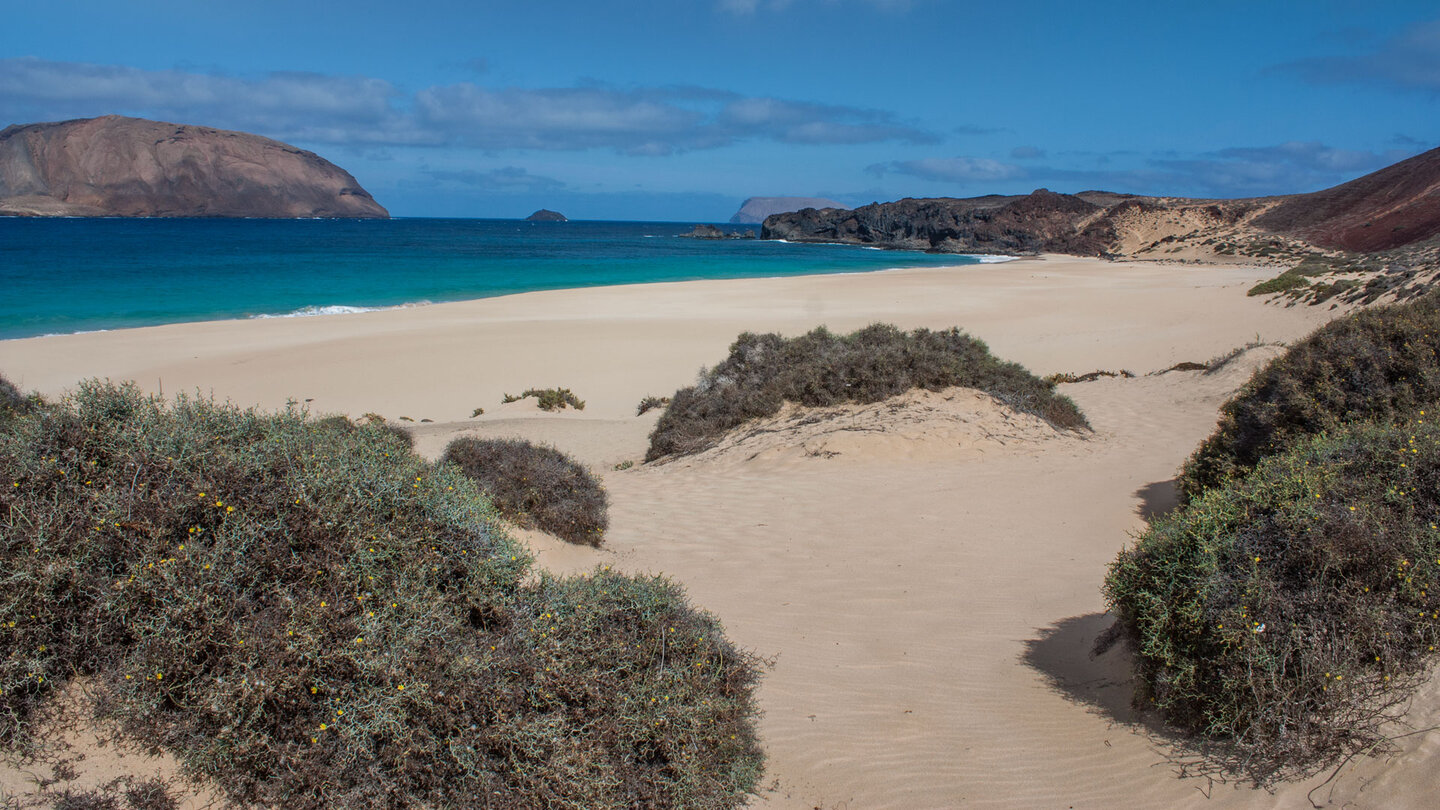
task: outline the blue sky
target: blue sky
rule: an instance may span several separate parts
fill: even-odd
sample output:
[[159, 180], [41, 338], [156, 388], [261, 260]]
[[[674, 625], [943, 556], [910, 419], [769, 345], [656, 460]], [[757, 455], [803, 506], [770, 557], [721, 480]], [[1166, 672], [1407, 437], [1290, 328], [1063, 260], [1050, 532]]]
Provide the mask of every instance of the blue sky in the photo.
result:
[[198, 3], [188, 0], [50, 0], [7, 4], [0, 40], [0, 125], [116, 113], [256, 132], [313, 150], [348, 169], [396, 216], [519, 217], [546, 206], [578, 219], [726, 220], [747, 196], [827, 196], [851, 205], [898, 198], [1101, 188], [1134, 193], [1234, 197], [1323, 189], [1440, 144], [1440, 7], [1430, 2], [1077, 2], [904, 0], [533, 0], [500, 4], [484, 0]]

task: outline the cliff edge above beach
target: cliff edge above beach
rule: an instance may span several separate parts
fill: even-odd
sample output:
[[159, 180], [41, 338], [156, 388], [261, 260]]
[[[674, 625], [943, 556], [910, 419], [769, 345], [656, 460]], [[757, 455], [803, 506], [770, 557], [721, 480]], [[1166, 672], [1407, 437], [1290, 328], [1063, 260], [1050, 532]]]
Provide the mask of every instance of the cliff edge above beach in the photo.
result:
[[327, 218], [388, 218], [388, 213], [348, 172], [311, 152], [253, 134], [116, 116], [11, 126], [0, 132], [0, 215], [44, 216]]

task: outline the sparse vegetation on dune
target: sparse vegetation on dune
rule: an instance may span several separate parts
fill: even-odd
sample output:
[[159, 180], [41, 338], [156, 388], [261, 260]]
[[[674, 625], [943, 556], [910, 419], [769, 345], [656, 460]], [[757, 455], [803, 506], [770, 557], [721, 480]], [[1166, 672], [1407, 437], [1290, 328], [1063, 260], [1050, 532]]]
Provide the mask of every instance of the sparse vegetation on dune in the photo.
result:
[[813, 407], [849, 402], [872, 403], [918, 388], [936, 391], [955, 386], [972, 387], [993, 395], [1013, 409], [1037, 415], [1060, 429], [1088, 429], [1088, 423], [1072, 401], [1054, 392], [1054, 385], [1037, 378], [1019, 365], [994, 358], [984, 343], [956, 329], [937, 331], [920, 329], [907, 333], [889, 325], [875, 324], [848, 335], [836, 335], [822, 327], [790, 340], [777, 334], [743, 333], [731, 347], [729, 356], [714, 368], [702, 371], [697, 385], [677, 391], [652, 433], [646, 461], [705, 450], [730, 430], [751, 419], [776, 415], [786, 401]]
[[1335, 301], [1366, 305], [1374, 303], [1384, 296], [1391, 295], [1395, 301], [1404, 301], [1423, 294], [1435, 286], [1437, 265], [1435, 247], [1437, 239], [1430, 240], [1383, 252], [1319, 254], [1301, 246], [1278, 255], [1259, 251], [1250, 255], [1296, 261], [1295, 265], [1285, 270], [1279, 275], [1255, 285], [1247, 293], [1252, 296], [1281, 294], [1288, 301], [1314, 305]]
[[562, 410], [568, 406], [576, 410], [584, 410], [585, 402], [581, 400], [568, 388], [532, 389], [525, 390], [520, 396], [505, 394], [502, 399], [503, 405], [531, 397], [536, 398], [538, 407], [545, 411]]
[[599, 481], [583, 466], [559, 450], [518, 439], [485, 439], [464, 436], [448, 446], [440, 462], [453, 464], [478, 484], [502, 514], [524, 527], [540, 529], [573, 543], [600, 546], [608, 523], [608, 498]]
[[1291, 440], [1329, 430], [1353, 420], [1386, 420], [1406, 417], [1422, 406], [1440, 398], [1440, 294], [1431, 294], [1407, 303], [1361, 311], [1322, 327], [1257, 373], [1236, 396], [1224, 405], [1217, 430], [1187, 462], [1177, 483], [1182, 499], [1192, 498], [1203, 490], [1245, 473], [1265, 456], [1283, 450]]
[[651, 395], [644, 397], [637, 406], [637, 411], [636, 415], [640, 416], [653, 409], [662, 409], [670, 405], [671, 397], [660, 397]]
[[[43, 807], [49, 810], [180, 810], [183, 792], [174, 785], [160, 777], [141, 779], [131, 776], [121, 776], [91, 788], [75, 788], [67, 785], [77, 774], [72, 763], [84, 758], [77, 754], [75, 759], [57, 763], [55, 780], [41, 780], [42, 794], [33, 798], [13, 798], [4, 806], [9, 810], [38, 810]], [[57, 789], [56, 784], [65, 785]]]
[[1257, 284], [1248, 290], [1247, 295], [1252, 296], [1268, 295], [1295, 290], [1299, 288], [1308, 288], [1311, 284], [1310, 277], [1330, 272], [1329, 268], [1320, 269], [1314, 268], [1308, 268], [1303, 264], [1286, 270], [1277, 276]]
[[188, 775], [207, 780], [239, 804], [293, 808], [500, 807], [728, 807], [740, 805], [757, 783], [763, 759], [754, 732], [757, 661], [728, 643], [715, 619], [689, 605], [679, 587], [661, 578], [628, 577], [603, 569], [572, 579], [530, 574], [530, 557], [498, 527], [489, 501], [455, 466], [429, 466], [379, 426], [309, 421], [297, 410], [272, 415], [183, 398], [168, 406], [129, 387], [91, 382], [63, 404], [43, 405], [0, 426], [0, 561], [6, 573], [0, 596], [0, 746], [16, 755], [44, 756], [57, 690], [77, 675], [86, 676], [98, 716], [133, 739], [171, 751]]
[[1383, 741], [1383, 732], [1429, 669], [1440, 633], [1440, 428], [1420, 416], [1400, 424], [1357, 424], [1318, 436], [1296, 438], [1289, 449], [1266, 457], [1248, 474], [1207, 490], [1175, 513], [1158, 521], [1114, 563], [1104, 586], [1107, 599], [1134, 647], [1141, 705], [1157, 709], [1175, 726], [1225, 744], [1228, 765], [1262, 782], [1296, 772], [1306, 772]]

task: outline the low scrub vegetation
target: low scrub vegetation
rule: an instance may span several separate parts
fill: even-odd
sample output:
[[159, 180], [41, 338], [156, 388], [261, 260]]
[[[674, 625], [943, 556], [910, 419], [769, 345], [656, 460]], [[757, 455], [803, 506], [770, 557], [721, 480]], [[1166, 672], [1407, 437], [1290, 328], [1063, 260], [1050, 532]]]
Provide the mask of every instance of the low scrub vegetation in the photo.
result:
[[29, 411], [33, 405], [33, 401], [18, 390], [15, 386], [2, 376], [0, 376], [0, 421], [10, 416]]
[[1183, 500], [1250, 470], [1263, 456], [1283, 450], [1291, 440], [1333, 429], [1351, 420], [1391, 420], [1408, 416], [1424, 405], [1440, 398], [1440, 295], [1430, 294], [1411, 302], [1363, 311], [1325, 325], [1258, 372], [1237, 395], [1224, 405], [1217, 431], [1188, 460], [1177, 483]]
[[600, 546], [608, 524], [608, 498], [599, 481], [583, 466], [559, 450], [517, 439], [486, 439], [463, 437], [449, 444], [441, 461], [455, 465], [468, 477], [475, 481], [501, 513], [523, 527], [540, 529], [573, 543]]
[[1106, 597], [1134, 646], [1141, 701], [1181, 728], [1224, 743], [1234, 754], [1230, 764], [1262, 781], [1296, 771], [1304, 772], [1383, 741], [1384, 728], [1425, 675], [1440, 634], [1440, 427], [1419, 416], [1408, 422], [1352, 425], [1318, 436], [1297, 438], [1289, 449], [1264, 458], [1250, 473], [1208, 490], [1153, 526], [1113, 564], [1105, 584]]
[[1251, 288], [1247, 294], [1253, 296], [1295, 291], [1310, 288], [1312, 278], [1337, 272], [1341, 272], [1351, 269], [1348, 263], [1344, 260], [1312, 254], [1304, 257], [1298, 264], [1284, 271], [1276, 277], [1260, 283]]
[[179, 810], [183, 793], [161, 778], [138, 779], [134, 777], [118, 777], [96, 787], [88, 789], [76, 789], [66, 784], [76, 775], [70, 762], [59, 763], [56, 780], [48, 785], [42, 780], [42, 797], [23, 803], [16, 799], [5, 807], [14, 809], [47, 807], [51, 810]]
[[1041, 379], [1048, 384], [1054, 385], [1090, 382], [1103, 378], [1135, 378], [1135, 374], [1127, 370], [1118, 371], [1098, 370], [1082, 374], [1078, 374], [1067, 372], [1060, 372], [1048, 375]]
[[729, 357], [713, 368], [702, 372], [697, 385], [677, 391], [652, 433], [646, 461], [672, 455], [697, 452], [713, 445], [728, 431], [752, 419], [775, 415], [787, 400], [805, 406], [828, 406], [846, 402], [873, 403], [919, 388], [935, 391], [954, 386], [972, 387], [989, 393], [1016, 410], [1034, 414], [1062, 429], [1088, 429], [1086, 419], [1071, 400], [1055, 393], [1053, 384], [1042, 381], [1017, 364], [995, 359], [984, 343], [956, 329], [937, 331], [921, 329], [909, 333], [878, 323], [848, 335], [836, 335], [822, 327], [800, 337], [786, 339], [777, 334], [743, 333], [731, 347]]
[[533, 389], [525, 390], [520, 396], [505, 394], [502, 399], [502, 403], [509, 403], [532, 397], [536, 398], [538, 407], [546, 412], [564, 408], [568, 406], [577, 410], [584, 410], [585, 402], [581, 400], [567, 388]]
[[319, 419], [316, 423], [320, 428], [347, 434], [363, 429], [379, 431], [387, 434], [402, 445], [407, 450], [413, 449], [414, 439], [409, 431], [399, 425], [387, 422], [384, 418], [377, 415], [371, 414], [366, 417], [364, 422], [357, 424], [344, 415], [334, 415]]
[[671, 401], [670, 397], [660, 397], [651, 395], [644, 397], [637, 406], [637, 416], [643, 415], [650, 410], [655, 409], [661, 409], [667, 407]]
[[1289, 291], [1304, 287], [1309, 287], [1310, 283], [1309, 276], [1292, 268], [1275, 277], [1259, 283], [1248, 290], [1247, 295], [1252, 296], [1267, 295]]
[[489, 500], [455, 466], [429, 466], [389, 433], [371, 425], [315, 424], [296, 411], [268, 414], [182, 398], [169, 405], [124, 386], [91, 382], [64, 404], [44, 405], [0, 424], [0, 684], [0, 747], [14, 755], [44, 758], [58, 689], [83, 674], [98, 720], [177, 757], [186, 775], [206, 780], [240, 805], [295, 808], [496, 807], [738, 807], [757, 784], [763, 759], [754, 734], [757, 661], [728, 643], [715, 619], [689, 605], [679, 587], [661, 578], [623, 576], [604, 569], [570, 579], [531, 574], [528, 554], [500, 529]]

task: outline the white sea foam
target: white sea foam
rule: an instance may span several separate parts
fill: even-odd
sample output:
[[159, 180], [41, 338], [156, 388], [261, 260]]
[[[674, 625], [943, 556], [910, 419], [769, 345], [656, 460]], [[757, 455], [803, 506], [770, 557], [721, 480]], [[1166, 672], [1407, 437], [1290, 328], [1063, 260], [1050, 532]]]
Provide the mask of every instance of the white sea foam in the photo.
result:
[[1020, 257], [998, 255], [978, 254], [959, 254], [970, 258], [974, 259], [981, 263], [1001, 263], [1015, 260]]
[[291, 312], [278, 314], [268, 313], [252, 315], [250, 319], [290, 318], [362, 313], [401, 309], [430, 305], [429, 300], [392, 306], [382, 307], [363, 307], [343, 305], [308, 306]]
[[[70, 335], [79, 335], [103, 333], [114, 331], [110, 329], [93, 329], [91, 330], [82, 330], [71, 332], [58, 332], [46, 333], [36, 336], [43, 338], [58, 337]], [[6, 340], [19, 340], [27, 338], [9, 338]]]

